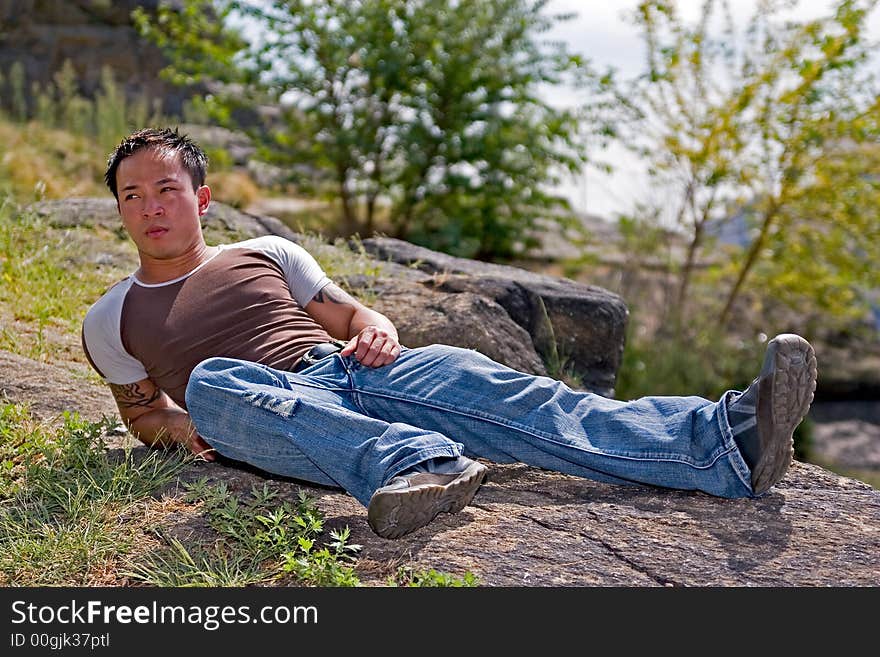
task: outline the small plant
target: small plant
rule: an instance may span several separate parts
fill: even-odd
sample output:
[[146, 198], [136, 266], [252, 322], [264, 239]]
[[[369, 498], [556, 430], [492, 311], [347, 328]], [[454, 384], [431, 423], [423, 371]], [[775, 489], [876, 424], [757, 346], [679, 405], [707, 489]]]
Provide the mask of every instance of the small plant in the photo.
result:
[[396, 574], [388, 580], [388, 586], [423, 587], [475, 587], [479, 585], [476, 576], [467, 571], [462, 577], [456, 577], [447, 573], [439, 572], [433, 569], [425, 570], [415, 570], [406, 566], [401, 566]]
[[361, 585], [352, 567], [355, 560], [354, 554], [358, 552], [362, 546], [348, 543], [350, 531], [347, 526], [342, 530], [334, 530], [330, 532], [331, 542], [324, 546], [316, 549], [315, 541], [304, 536], [299, 537], [296, 549], [284, 553], [282, 570], [295, 574], [304, 584], [314, 586], [352, 587]]
[[298, 583], [313, 586], [357, 586], [361, 584], [353, 571], [354, 555], [361, 547], [347, 544], [349, 529], [330, 532], [331, 542], [320, 548], [317, 542], [324, 529], [323, 518], [310, 498], [301, 491], [295, 505], [284, 499], [266, 483], [260, 488], [253, 487], [248, 497], [243, 499], [231, 494], [225, 483], [210, 485], [205, 478], [187, 485], [186, 501], [201, 504], [211, 527], [219, 538], [209, 547], [196, 546], [189, 548], [179, 539], [157, 532], [157, 536], [166, 543], [166, 548], [132, 562], [128, 575], [145, 583], [158, 586], [242, 586], [272, 582], [289, 573], [296, 577]]

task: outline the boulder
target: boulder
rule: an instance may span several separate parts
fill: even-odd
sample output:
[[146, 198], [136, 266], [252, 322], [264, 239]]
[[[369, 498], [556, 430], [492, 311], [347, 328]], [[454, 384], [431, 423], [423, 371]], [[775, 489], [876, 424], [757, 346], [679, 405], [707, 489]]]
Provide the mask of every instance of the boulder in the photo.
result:
[[[442, 514], [426, 527], [396, 541], [379, 538], [368, 527], [366, 509], [343, 491], [219, 463], [192, 462], [182, 474], [182, 480], [226, 485], [229, 496], [245, 497], [265, 485], [295, 506], [301, 491], [314, 500], [325, 519], [325, 532], [350, 528], [349, 544], [361, 544], [355, 574], [365, 586], [384, 586], [400, 565], [417, 572], [431, 569], [458, 577], [470, 572], [486, 587], [880, 587], [880, 492], [864, 483], [837, 475], [815, 465], [795, 462], [786, 477], [761, 498], [728, 500], [697, 493], [642, 486], [614, 486], [518, 464], [490, 464], [490, 475], [470, 505], [457, 514]], [[0, 350], [0, 397], [28, 404], [36, 417], [48, 421], [69, 409], [93, 421], [116, 413], [109, 389], [86, 378], [83, 371], [38, 362]], [[168, 537], [180, 540], [185, 545], [208, 544], [217, 538], [206, 529], [203, 515], [185, 508], [183, 488], [167, 492], [180, 500], [163, 506], [171, 511], [162, 522]], [[131, 449], [132, 438], [118, 430], [111, 430], [106, 442], [113, 449]], [[147, 447], [135, 446], [134, 457], [147, 453]]]
[[438, 343], [474, 349], [515, 369], [541, 375], [548, 374], [545, 365], [531, 346], [532, 342], [528, 333], [508, 316], [504, 308], [488, 297], [468, 292], [449, 294], [439, 290], [430, 284], [415, 284], [411, 282], [391, 279], [379, 281], [374, 287], [378, 298], [370, 305], [393, 320], [398, 330], [401, 343], [409, 347], [415, 347]]
[[15, 61], [24, 65], [26, 80], [25, 92], [30, 95], [32, 82], [44, 88], [68, 59], [74, 67], [82, 95], [91, 98], [100, 87], [101, 71], [104, 66], [110, 67], [131, 98], [163, 98], [163, 110], [170, 114], [180, 114], [186, 93], [159, 78], [159, 74], [166, 62], [159, 49], [139, 36], [131, 19], [131, 12], [139, 6], [152, 13], [160, 5], [159, 0], [131, 0], [108, 2], [96, 2], [89, 0], [0, 0], [0, 70], [7, 71]]
[[533, 348], [557, 375], [564, 373], [575, 378], [582, 388], [613, 397], [615, 377], [623, 355], [625, 331], [628, 312], [626, 305], [620, 297], [602, 288], [531, 272], [515, 267], [480, 262], [451, 256], [391, 238], [370, 238], [363, 240], [364, 249], [378, 258], [413, 267], [433, 275], [433, 284], [438, 290], [454, 294], [466, 293], [477, 294], [492, 299], [530, 336]]

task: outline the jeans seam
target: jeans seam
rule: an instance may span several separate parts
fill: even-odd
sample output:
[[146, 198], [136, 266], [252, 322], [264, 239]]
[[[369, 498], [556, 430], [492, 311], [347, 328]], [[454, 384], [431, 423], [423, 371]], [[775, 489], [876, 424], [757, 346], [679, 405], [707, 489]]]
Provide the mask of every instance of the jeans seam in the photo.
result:
[[732, 450], [724, 443], [719, 453], [713, 453], [707, 463], [702, 464], [677, 456], [650, 456], [646, 457], [613, 453], [602, 450], [592, 450], [568, 443], [562, 443], [554, 439], [555, 435], [538, 431], [528, 427], [507, 422], [501, 419], [470, 410], [464, 411], [459, 407], [446, 406], [436, 402], [427, 402], [421, 399], [360, 389], [353, 387], [352, 391], [356, 403], [363, 408], [356, 396], [360, 394], [417, 404], [442, 411], [493, 423], [499, 426], [507, 428], [548, 441], [561, 446], [574, 449], [604, 457], [617, 458], [632, 461], [657, 462], [675, 462], [682, 463], [695, 469], [704, 470], [714, 467], [718, 461]]
[[723, 445], [727, 448], [725, 452], [728, 456], [732, 468], [737, 477], [749, 493], [750, 495], [754, 495], [751, 483], [751, 473], [734, 441], [727, 413], [728, 398], [739, 392], [731, 390], [723, 394], [719, 400], [718, 404], [720, 407], [717, 417], [717, 421], [722, 438]]

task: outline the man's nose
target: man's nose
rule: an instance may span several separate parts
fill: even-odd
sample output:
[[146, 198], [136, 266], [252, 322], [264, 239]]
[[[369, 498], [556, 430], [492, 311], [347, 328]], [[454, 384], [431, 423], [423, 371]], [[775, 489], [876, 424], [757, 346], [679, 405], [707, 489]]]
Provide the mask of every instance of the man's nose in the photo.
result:
[[161, 215], [164, 211], [164, 209], [158, 198], [151, 196], [147, 196], [144, 200], [142, 211], [144, 216], [147, 217]]

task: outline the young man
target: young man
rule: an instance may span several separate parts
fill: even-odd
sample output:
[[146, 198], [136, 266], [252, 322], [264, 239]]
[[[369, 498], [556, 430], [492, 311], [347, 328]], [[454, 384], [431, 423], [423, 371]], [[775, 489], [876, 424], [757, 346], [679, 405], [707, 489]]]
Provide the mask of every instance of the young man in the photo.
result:
[[512, 370], [472, 350], [440, 345], [409, 349], [401, 345], [393, 323], [337, 287], [303, 248], [281, 237], [267, 236], [229, 245], [207, 246], [199, 223], [212, 198], [205, 183], [207, 160], [198, 145], [176, 131], [147, 129], [127, 137], [110, 156], [105, 180], [116, 198], [123, 225], [138, 249], [140, 268], [112, 288], [91, 307], [83, 323], [83, 346], [93, 366], [108, 382], [129, 430], [148, 446], [180, 444], [211, 461], [215, 451], [268, 472], [345, 489], [368, 508], [368, 523], [379, 536], [396, 539], [425, 525], [442, 512], [458, 512], [471, 501], [488, 471], [474, 456], [497, 462], [518, 462], [607, 482], [655, 485], [733, 498], [761, 495], [785, 475], [792, 457], [792, 433], [808, 411], [816, 384], [816, 359], [809, 343], [790, 333], [770, 340], [761, 373], [744, 393], [729, 391], [717, 403], [697, 397], [648, 397], [626, 403], [571, 389], [558, 381]]

